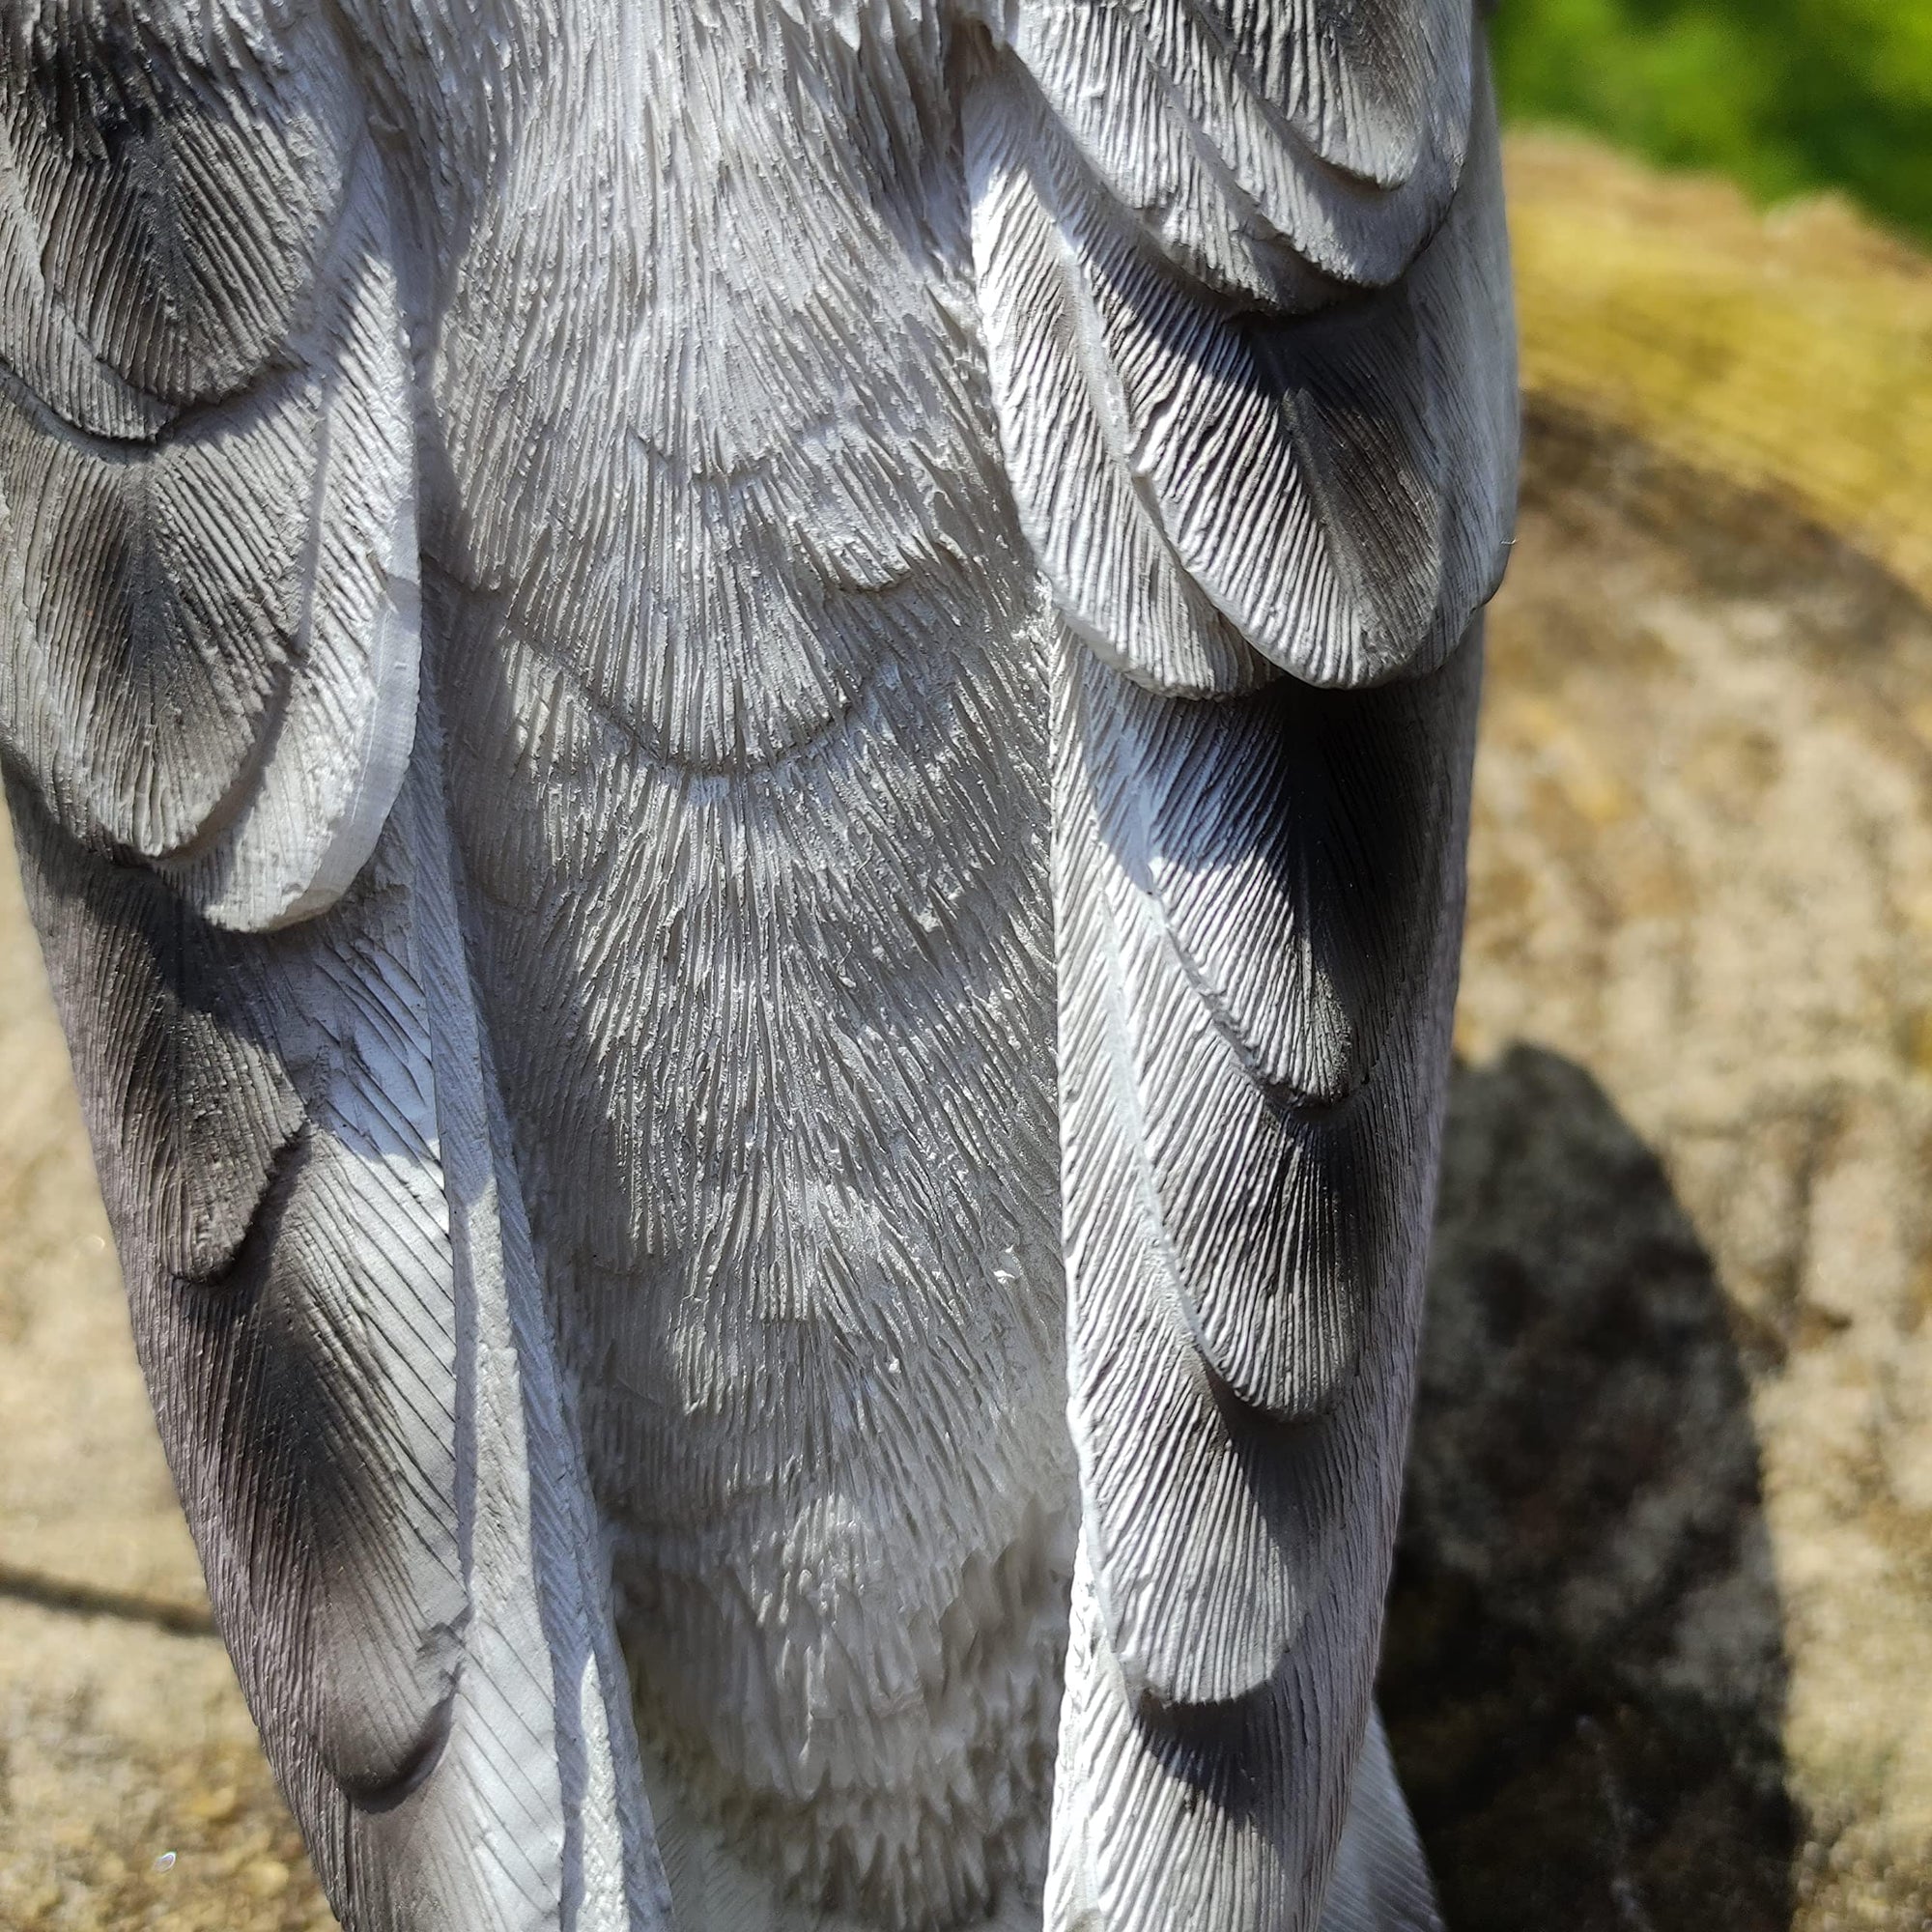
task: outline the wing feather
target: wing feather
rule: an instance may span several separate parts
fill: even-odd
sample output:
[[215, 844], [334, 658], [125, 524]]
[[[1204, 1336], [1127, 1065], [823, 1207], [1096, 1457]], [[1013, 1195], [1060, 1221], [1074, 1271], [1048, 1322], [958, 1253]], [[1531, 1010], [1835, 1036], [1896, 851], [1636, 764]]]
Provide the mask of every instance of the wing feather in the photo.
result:
[[608, 1601], [610, 1582], [459, 924], [439, 727], [418, 682], [413, 382], [385, 168], [330, 11], [273, 0], [34, 0], [0, 22], [0, 730], [11, 812], [120, 1248], [141, 1360], [223, 1634], [329, 1895], [350, 1932], [639, 1932], [667, 1913]]
[[413, 727], [418, 641], [411, 381], [384, 172], [329, 29], [305, 15], [289, 25], [257, 11], [147, 6], [108, 14], [69, 0], [44, 0], [0, 28], [0, 738], [66, 829], [96, 848], [158, 867], [208, 917], [236, 929], [263, 929], [322, 910], [364, 864], [401, 782]]
[[[1005, 455], [1023, 526], [1065, 622], [1092, 649], [1125, 670], [1138, 667], [1162, 689], [1196, 695], [1252, 687], [1271, 674], [1187, 571], [1136, 483], [1122, 429], [1124, 412], [1108, 392], [1116, 386], [1078, 260], [1022, 171], [990, 158], [1000, 150], [981, 147], [976, 224], [982, 238], [980, 283], [987, 355], [1002, 412]], [[1092, 494], [1076, 511], [1063, 497], [1075, 481]], [[978, 98], [968, 111], [977, 118], [987, 106]]]
[[[1066, 653], [1058, 807], [1063, 1102], [1074, 1426], [1083, 1456], [1087, 1544], [1125, 1683], [1162, 1704], [1224, 1703], [1264, 1685], [1296, 1640], [1348, 1507], [1351, 1434], [1369, 1423], [1352, 1406], [1404, 1339], [1430, 1179], [1453, 939], [1477, 654], [1465, 651], [1432, 677], [1361, 694], [1321, 694], [1290, 682], [1219, 705], [1155, 698], [1075, 648]], [[1227, 957], [1256, 934], [1276, 945], [1274, 979], [1318, 994], [1298, 1001], [1307, 1059], [1271, 1080], [1184, 951], [1194, 934]], [[1220, 847], [1260, 863], [1218, 866], [1189, 837], [1211, 810]], [[1184, 922], [1170, 912], [1170, 880], [1181, 885]]]
[[599, 1540], [547, 1327], [534, 1258], [468, 984], [447, 862], [448, 828], [424, 746], [364, 879], [330, 912], [276, 935], [231, 934], [203, 921], [155, 873], [102, 863], [60, 829], [17, 774], [8, 789], [29, 897], [76, 1059], [76, 1072], [128, 1281], [137, 1346], [223, 1634], [331, 1899], [350, 1932], [530, 1927], [623, 1932], [663, 1922], [662, 1886], [629, 1729], [628, 1680], [614, 1645]]
[[1455, 983], [1482, 606], [1500, 576], [1514, 502], [1514, 363], [1493, 116], [1466, 6], [1452, 0], [1018, 0], [1001, 15], [965, 110], [975, 250], [991, 389], [1018, 513], [1066, 633], [1055, 674], [1055, 885], [1070, 1419], [1081, 1467], [1083, 1526], [1056, 1790], [1047, 1924], [1085, 1932], [1316, 1927], [1333, 1871], [1332, 1924], [1382, 1931], [1435, 1924], [1426, 1874], [1371, 1719], [1370, 1691], [1400, 1484]]
[[1095, 176], [1174, 266], [1232, 297], [1288, 310], [1320, 304], [1339, 284], [1377, 288], [1399, 276], [1440, 219], [1456, 187], [1468, 137], [1473, 49], [1467, 0], [1027, 0], [992, 18], [996, 39], [1011, 50]]
[[1024, 71], [1002, 65], [980, 81], [966, 105], [976, 248], [994, 402], [1018, 507], [1063, 615], [1081, 637], [1152, 689], [1192, 696], [1249, 688], [1266, 673], [1252, 654], [1316, 684], [1363, 684], [1440, 664], [1501, 577], [1514, 503], [1516, 433], [1513, 342], [1495, 143], [1485, 80], [1463, 191], [1387, 286], [1304, 316], [1236, 304], [1179, 270], [1082, 158]]
[[[1061, 673], [1056, 825], [1065, 1212], [1069, 1289], [1069, 1406], [1082, 1474], [1084, 1618], [1071, 1648], [1056, 1792], [1051, 1926], [1313, 1926], [1364, 1729], [1399, 1492], [1460, 933], [1461, 867], [1480, 652], [1471, 642], [1430, 676], [1360, 693], [1324, 693], [1291, 683], [1215, 704], [1153, 697], [1070, 642]], [[1182, 953], [1190, 926], [1233, 943], [1267, 932], [1288, 957], [1246, 974], [1314, 989], [1288, 1082], [1271, 1082]], [[1232, 847], [1282, 856], [1273, 866], [1197, 864], [1176, 832], [1210, 813]], [[1256, 738], [1268, 738], [1275, 792], [1241, 771]], [[1177, 923], [1159, 881], [1183, 878], [1187, 917]], [[1376, 918], [1351, 923], [1354, 906], [1380, 899]], [[1188, 753], [1153, 762], [1179, 737]]]

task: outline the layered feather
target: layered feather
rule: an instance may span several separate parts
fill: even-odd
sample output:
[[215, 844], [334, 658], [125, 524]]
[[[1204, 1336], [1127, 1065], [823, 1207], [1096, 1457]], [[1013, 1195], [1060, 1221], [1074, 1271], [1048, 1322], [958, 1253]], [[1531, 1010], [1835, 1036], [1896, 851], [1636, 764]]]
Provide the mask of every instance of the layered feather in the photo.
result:
[[1360, 1763], [1400, 1482], [1454, 987], [1479, 647], [1464, 640], [1502, 570], [1514, 502], [1515, 384], [1493, 114], [1466, 7], [1415, 0], [1374, 6], [1019, 3], [996, 19], [965, 110], [980, 294], [992, 397], [1019, 515], [1066, 634], [1056, 683], [1055, 903], [1070, 1417], [1082, 1473], [1083, 1533], [1056, 1790], [1047, 1923], [1087, 1932], [1317, 1925], [1354, 1790], [1359, 1799], [1333, 1922], [1375, 1927], [1430, 1923], [1428, 1878], [1385, 1764]]
[[558, 1376], [486, 1050], [469, 1000], [434, 767], [419, 749], [417, 772], [360, 883], [329, 913], [276, 936], [229, 935], [203, 921], [152, 873], [101, 865], [60, 829], [17, 776], [8, 789], [31, 902], [70, 1037], [90, 1043], [75, 1065], [128, 1283], [137, 1345], [223, 1634], [323, 1880], [349, 1932], [551, 1927], [615, 1932], [661, 1923], [665, 1905], [630, 1730], [628, 1685], [609, 1624], [607, 1571]]
[[1463, 0], [1023, 0], [1023, 5], [983, 11], [996, 42], [1015, 56], [1096, 179], [1171, 264], [1225, 295], [1278, 310], [1320, 306], [1342, 286], [1381, 287], [1401, 273], [1442, 215], [1456, 188], [1470, 126], [1471, 18]]
[[[965, 103], [982, 319], [993, 398], [1019, 513], [1063, 617], [1094, 650], [1150, 688], [1186, 696], [1240, 692], [1283, 668], [1313, 684], [1356, 685], [1429, 668], [1444, 659], [1501, 576], [1514, 506], [1516, 385], [1493, 121], [1481, 72], [1469, 162], [1457, 199], [1385, 264], [1377, 288], [1299, 316], [1208, 286], [1173, 260], [1134, 207], [1116, 197], [1031, 69], [995, 65]], [[1143, 98], [1128, 90], [1111, 109], [1133, 124]], [[1410, 235], [1406, 217], [1390, 206], [1387, 233]]]
[[44, 0], [0, 23], [0, 687], [10, 808], [121, 1251], [138, 1349], [224, 1636], [331, 1900], [349, 1932], [638, 1932], [667, 1913], [610, 1609], [608, 1573], [459, 923], [440, 737], [417, 680], [414, 388], [390, 190], [356, 76], [327, 10], [269, 0]]
[[331, 28], [306, 9], [41, 0], [0, 25], [0, 740], [63, 827], [96, 849], [157, 867], [202, 913], [232, 929], [265, 929], [323, 909], [366, 861], [402, 780], [413, 726], [418, 638], [411, 380], [384, 176]]
[[1432, 675], [1362, 693], [1321, 693], [1290, 681], [1221, 703], [1157, 698], [1069, 642], [1057, 715], [1056, 850], [1065, 1245], [1069, 1281], [1069, 1399], [1086, 1512], [1056, 1795], [1052, 1925], [1079, 1924], [1085, 1897], [1101, 1928], [1312, 1926], [1335, 1850], [1367, 1708], [1399, 1491], [1455, 979], [1463, 844], [1480, 654], [1468, 645]]
[[[774, 876], [731, 814], [772, 796], [773, 846], [813, 883], [797, 929], [855, 936], [804, 1039], [887, 981], [859, 960], [880, 932], [948, 989], [960, 947], [993, 946], [1026, 987], [1028, 912], [917, 918], [961, 862], [923, 864], [899, 816], [1025, 847], [1017, 777], [956, 792], [944, 757], [896, 794], [887, 780], [955, 711], [974, 745], [1018, 705], [1042, 629], [989, 458], [977, 345], [1019, 520], [1056, 611], [1054, 878], [1071, 1417], [1085, 1510], [1054, 1826], [1048, 1922], [1107, 1932], [1288, 1927], [1427, 1924], [1427, 1879], [1370, 1725], [1369, 1689], [1399, 1476], [1453, 979], [1476, 650], [1456, 647], [1501, 567], [1514, 450], [1505, 270], [1489, 108], [1456, 0], [1014, 0], [944, 70], [934, 19], [881, 4], [830, 23], [854, 53], [849, 99], [810, 64], [731, 63], [708, 14], [671, 32], [571, 33], [505, 1], [487, 29], [357, 0], [38, 0], [0, 28], [0, 715], [16, 821], [125, 1253], [144, 1360], [226, 1634], [330, 1891], [352, 1928], [656, 1925], [666, 1910], [607, 1609], [605, 1562], [550, 1321], [562, 1309], [619, 1513], [645, 1523], [694, 1493], [637, 1496], [620, 1353], [672, 1304], [611, 1307], [606, 1274], [635, 1293], [679, 1200], [627, 1123], [696, 1102], [687, 1155], [771, 1134], [781, 1056], [763, 1007], [713, 1056], [710, 966], [773, 952]], [[635, 1017], [675, 976], [627, 974], [612, 890], [677, 869], [692, 915], [665, 943], [691, 993], [645, 1055]], [[428, 428], [444, 673], [417, 699], [414, 467], [417, 401]], [[390, 178], [408, 171], [436, 332], [413, 398]], [[727, 1290], [797, 1204], [749, 1191], [693, 1252]], [[997, 1256], [924, 1258], [919, 1212], [893, 1230], [894, 1281], [991, 1275], [979, 1325], [999, 1330], [1013, 1271]], [[943, 70], [965, 83], [980, 330], [964, 304]], [[891, 755], [813, 796], [853, 837], [813, 835], [783, 788], [891, 726]], [[780, 1776], [813, 1782], [876, 1684], [850, 1683]], [[674, 1337], [720, 1390], [734, 1361], [723, 1294]], [[916, 1024], [852, 1032], [903, 1078], [938, 1037]], [[914, 880], [826, 884], [872, 833]], [[1046, 1050], [1033, 1004], [1000, 1009], [1021, 1079]], [[801, 123], [797, 155], [768, 142], [754, 68]], [[470, 976], [504, 1021], [504, 1103]], [[845, 140], [867, 165], [783, 194]], [[959, 1885], [889, 1893], [983, 1902], [969, 1843]], [[661, 1470], [670, 1492], [696, 1462], [688, 1427]], [[551, 1225], [531, 1237], [512, 1137]], [[687, 1672], [658, 1697], [702, 1704], [715, 1678]], [[816, 61], [810, 9], [778, 31]], [[639, 845], [647, 791], [673, 836]], [[663, 177], [634, 208], [640, 153]], [[365, 125], [403, 128], [386, 161]]]

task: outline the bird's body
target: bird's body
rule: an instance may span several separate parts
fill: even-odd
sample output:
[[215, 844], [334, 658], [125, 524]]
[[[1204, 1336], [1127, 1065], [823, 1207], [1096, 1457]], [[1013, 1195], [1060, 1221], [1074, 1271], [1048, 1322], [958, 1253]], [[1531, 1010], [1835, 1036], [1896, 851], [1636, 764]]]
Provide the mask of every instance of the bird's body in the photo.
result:
[[928, 1932], [990, 1921], [1002, 1932], [1418, 1932], [1434, 1907], [1368, 1698], [1399, 1484], [1454, 976], [1481, 606], [1509, 525], [1513, 394], [1491, 109], [1458, 0], [1013, 0], [998, 10], [915, 0], [30, 0], [0, 32], [0, 735], [25, 871], [71, 1038], [163, 1434], [244, 1689], [350, 1932]]

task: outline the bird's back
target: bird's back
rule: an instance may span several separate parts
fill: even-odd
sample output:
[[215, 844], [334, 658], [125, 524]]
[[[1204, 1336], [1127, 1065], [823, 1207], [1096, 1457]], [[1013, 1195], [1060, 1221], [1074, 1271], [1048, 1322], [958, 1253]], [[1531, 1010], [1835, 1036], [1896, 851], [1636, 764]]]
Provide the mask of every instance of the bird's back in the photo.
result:
[[936, 77], [881, 71], [939, 57], [891, 12], [707, 3], [608, 9], [575, 2], [507, 151], [501, 189], [440, 267], [450, 288], [433, 400], [447, 468], [427, 541], [426, 644], [447, 724], [471, 945], [601, 1511], [615, 1539], [620, 1616], [681, 1923], [707, 1923], [674, 1821], [742, 1832], [794, 1895], [907, 1926], [977, 1918], [999, 1897], [1038, 1891], [1071, 1549], [1054, 1094], [1044, 609], [1000, 479], [984, 375], [972, 333], [969, 217], [955, 128], [897, 107], [944, 99]]

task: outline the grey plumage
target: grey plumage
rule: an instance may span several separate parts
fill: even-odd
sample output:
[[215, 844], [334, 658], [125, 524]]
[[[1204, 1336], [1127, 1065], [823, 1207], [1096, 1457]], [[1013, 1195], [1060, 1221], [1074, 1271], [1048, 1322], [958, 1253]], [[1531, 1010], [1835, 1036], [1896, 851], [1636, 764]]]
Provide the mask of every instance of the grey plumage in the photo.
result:
[[19, 0], [0, 24], [0, 727], [13, 817], [125, 1264], [142, 1360], [224, 1634], [328, 1890], [353, 1932], [458, 1928], [1207, 1927], [1386, 1932], [1433, 1923], [1427, 1878], [1369, 1700], [1408, 1406], [1455, 968], [1482, 605], [1500, 574], [1513, 500], [1514, 380], [1492, 107], [1458, 0]]

